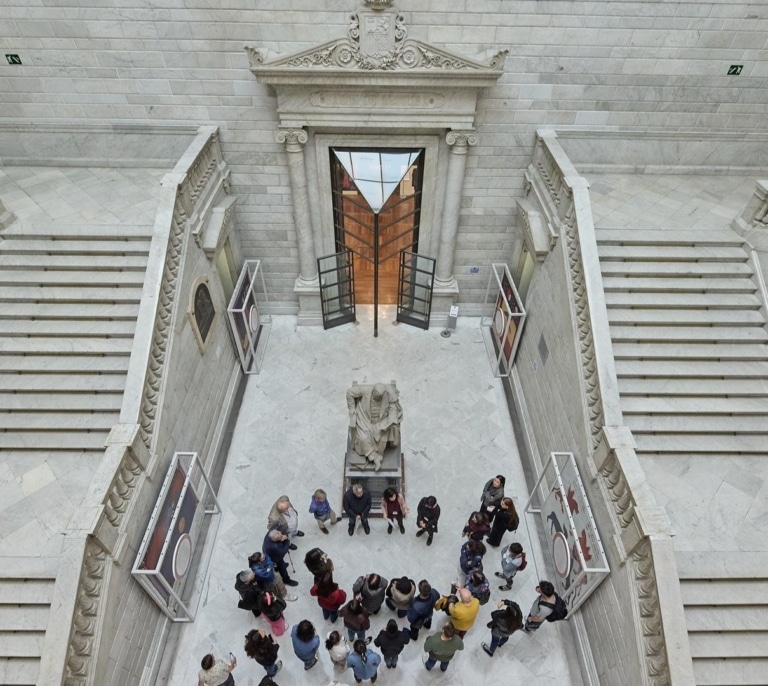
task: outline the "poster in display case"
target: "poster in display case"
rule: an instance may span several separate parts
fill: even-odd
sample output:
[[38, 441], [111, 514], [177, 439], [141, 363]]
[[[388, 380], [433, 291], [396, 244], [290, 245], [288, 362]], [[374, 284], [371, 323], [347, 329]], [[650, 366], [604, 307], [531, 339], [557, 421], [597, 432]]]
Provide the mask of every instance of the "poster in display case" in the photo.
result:
[[493, 297], [493, 312], [491, 316], [482, 318], [481, 325], [489, 334], [484, 337], [494, 368], [494, 375], [499, 376], [508, 376], [511, 372], [526, 317], [526, 313], [521, 299], [506, 264], [493, 264], [486, 294], [486, 303]]
[[243, 371], [247, 374], [259, 374], [271, 325], [271, 318], [268, 313], [269, 302], [259, 260], [246, 260], [243, 266], [227, 310], [232, 333]]

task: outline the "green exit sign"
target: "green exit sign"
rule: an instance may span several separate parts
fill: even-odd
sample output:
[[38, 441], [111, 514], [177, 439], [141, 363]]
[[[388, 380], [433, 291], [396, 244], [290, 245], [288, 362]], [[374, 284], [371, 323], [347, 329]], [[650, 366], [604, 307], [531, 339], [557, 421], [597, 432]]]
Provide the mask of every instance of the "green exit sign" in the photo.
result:
[[743, 65], [731, 65], [728, 70], [727, 75], [740, 75], [743, 69]]
[[5, 54], [6, 59], [9, 65], [21, 65], [22, 63], [20, 56], [17, 54]]

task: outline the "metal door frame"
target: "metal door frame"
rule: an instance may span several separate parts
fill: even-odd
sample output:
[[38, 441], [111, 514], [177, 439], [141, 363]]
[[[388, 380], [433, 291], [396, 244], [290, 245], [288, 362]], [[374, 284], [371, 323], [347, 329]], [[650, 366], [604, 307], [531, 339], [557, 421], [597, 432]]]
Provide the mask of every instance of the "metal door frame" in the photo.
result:
[[[398, 288], [397, 321], [428, 330], [430, 320], [436, 260], [430, 257], [407, 251], [401, 249]], [[411, 302], [417, 300], [424, 304], [425, 314], [416, 314], [417, 310], [412, 307], [406, 307], [405, 302], [407, 298]], [[431, 270], [422, 269], [418, 264], [420, 260], [428, 261], [431, 265]], [[417, 282], [419, 274], [428, 276], [429, 285]], [[422, 297], [418, 297], [415, 292], [420, 289], [426, 289]], [[406, 278], [406, 270], [408, 270], [412, 278]], [[409, 259], [411, 264], [406, 264]]]
[[[354, 292], [354, 267], [350, 249], [346, 248], [339, 252], [318, 258], [317, 263], [323, 326], [325, 330], [356, 320], [356, 314]], [[336, 264], [330, 268], [323, 268], [323, 261], [334, 259]], [[349, 304], [343, 307], [342, 300], [346, 296], [349, 300]], [[328, 277], [333, 274], [337, 275], [334, 280]], [[335, 293], [331, 295], [333, 289], [337, 289]], [[332, 307], [334, 301], [336, 306]]]

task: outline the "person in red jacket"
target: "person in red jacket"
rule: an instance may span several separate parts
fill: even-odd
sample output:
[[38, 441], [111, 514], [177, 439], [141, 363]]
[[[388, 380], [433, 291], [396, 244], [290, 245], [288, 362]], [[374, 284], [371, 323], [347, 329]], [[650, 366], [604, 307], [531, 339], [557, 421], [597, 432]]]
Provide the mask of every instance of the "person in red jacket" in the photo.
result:
[[330, 619], [333, 624], [338, 620], [338, 610], [346, 601], [347, 596], [344, 590], [339, 588], [338, 584], [334, 582], [332, 574], [328, 572], [321, 577], [310, 589], [310, 595], [315, 596], [326, 620]]

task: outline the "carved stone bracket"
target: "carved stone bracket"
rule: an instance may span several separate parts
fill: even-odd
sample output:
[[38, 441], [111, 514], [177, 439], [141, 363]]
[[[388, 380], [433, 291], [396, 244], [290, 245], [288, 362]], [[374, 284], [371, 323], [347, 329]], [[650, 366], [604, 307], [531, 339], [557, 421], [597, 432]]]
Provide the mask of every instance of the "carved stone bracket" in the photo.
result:
[[304, 147], [308, 140], [308, 134], [304, 129], [298, 128], [279, 128], [275, 135], [276, 141], [285, 145], [287, 152], [302, 152]]
[[446, 136], [446, 143], [451, 147], [451, 151], [455, 154], [466, 154], [468, 151], [468, 147], [476, 145], [478, 140], [477, 135], [474, 131], [463, 131], [451, 130]]

